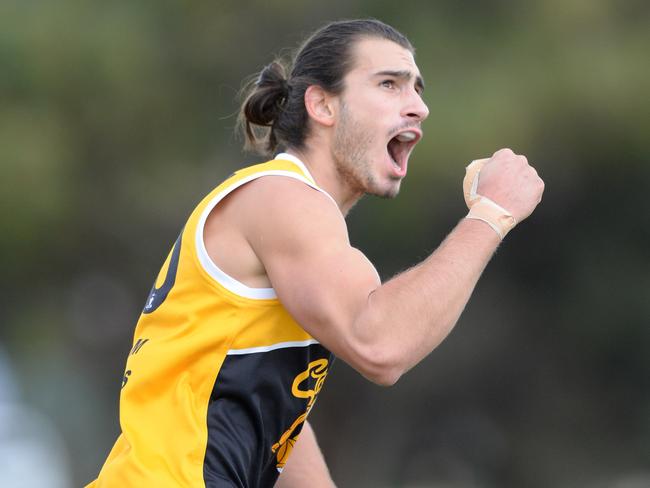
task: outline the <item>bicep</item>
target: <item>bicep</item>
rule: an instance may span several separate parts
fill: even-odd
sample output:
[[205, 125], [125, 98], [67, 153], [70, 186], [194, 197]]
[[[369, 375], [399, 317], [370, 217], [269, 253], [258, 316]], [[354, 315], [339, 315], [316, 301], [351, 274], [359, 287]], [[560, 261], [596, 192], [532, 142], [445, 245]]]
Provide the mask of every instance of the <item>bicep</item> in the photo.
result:
[[333, 242], [331, 238], [311, 243], [292, 252], [277, 253], [265, 263], [268, 275], [281, 301], [296, 320], [312, 335], [324, 343], [330, 343], [337, 338], [348, 334], [355, 318], [366, 304], [370, 293], [379, 286], [379, 278], [374, 268], [361, 252], [349, 246]]
[[265, 186], [275, 186], [274, 199], [256, 219], [249, 233], [251, 246], [259, 257], [275, 290], [286, 309], [303, 328], [336, 355], [349, 362], [354, 363], [351, 348], [354, 320], [366, 305], [370, 294], [380, 285], [380, 279], [374, 267], [362, 253], [350, 245], [344, 220], [339, 211], [327, 197], [298, 182], [276, 182]]

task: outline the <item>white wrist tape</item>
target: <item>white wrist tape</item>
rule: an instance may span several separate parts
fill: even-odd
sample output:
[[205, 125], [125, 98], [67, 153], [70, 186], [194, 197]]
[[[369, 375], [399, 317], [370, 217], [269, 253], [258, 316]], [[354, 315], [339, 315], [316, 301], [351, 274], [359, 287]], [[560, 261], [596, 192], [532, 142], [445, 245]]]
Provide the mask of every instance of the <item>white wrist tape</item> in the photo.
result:
[[480, 171], [483, 166], [489, 159], [474, 160], [466, 169], [466, 173], [463, 183], [463, 187], [464, 197], [467, 205], [470, 210], [466, 218], [482, 220], [492, 227], [501, 239], [516, 225], [516, 221], [512, 214], [489, 198], [482, 196], [477, 193]]

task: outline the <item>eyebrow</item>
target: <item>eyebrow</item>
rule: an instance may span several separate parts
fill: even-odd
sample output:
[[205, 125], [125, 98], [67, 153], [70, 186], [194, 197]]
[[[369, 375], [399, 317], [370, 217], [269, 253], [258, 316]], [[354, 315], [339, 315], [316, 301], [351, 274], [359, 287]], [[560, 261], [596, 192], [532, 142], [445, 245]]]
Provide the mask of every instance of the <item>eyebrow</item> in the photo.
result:
[[[376, 73], [374, 76], [388, 76], [405, 79], [406, 81], [411, 80], [414, 76], [412, 72], [408, 70], [384, 70]], [[425, 86], [423, 78], [418, 74], [415, 78], [415, 85], [420, 91], [424, 90]]]

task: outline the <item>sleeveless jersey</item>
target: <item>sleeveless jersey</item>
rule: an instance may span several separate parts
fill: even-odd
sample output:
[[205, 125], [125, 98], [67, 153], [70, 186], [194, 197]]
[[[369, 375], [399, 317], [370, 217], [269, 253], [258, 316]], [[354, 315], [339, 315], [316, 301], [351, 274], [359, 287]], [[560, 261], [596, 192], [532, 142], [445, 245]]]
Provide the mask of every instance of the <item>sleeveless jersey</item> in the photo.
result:
[[192, 213], [168, 256], [150, 293], [135, 330], [133, 346], [127, 359], [120, 397], [120, 434], [99, 475], [88, 487], [262, 487], [273, 486], [283, 467], [323, 384], [333, 359], [332, 355], [292, 319], [271, 288], [250, 288], [223, 272], [208, 256], [203, 239], [204, 224], [212, 209], [233, 190], [259, 177], [275, 175], [294, 178], [322, 192], [303, 164], [291, 155], [281, 154], [274, 160], [238, 171], [205, 197]]

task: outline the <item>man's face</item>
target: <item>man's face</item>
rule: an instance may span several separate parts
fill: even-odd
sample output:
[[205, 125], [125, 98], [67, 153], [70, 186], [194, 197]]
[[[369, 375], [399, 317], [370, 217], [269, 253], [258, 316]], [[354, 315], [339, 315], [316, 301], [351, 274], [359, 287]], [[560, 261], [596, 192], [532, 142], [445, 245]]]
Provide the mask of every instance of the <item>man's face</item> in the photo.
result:
[[396, 196], [399, 191], [402, 178], [406, 175], [408, 159], [413, 148], [421, 137], [420, 123], [428, 116], [428, 109], [420, 95], [423, 87], [421, 76], [410, 51], [389, 40], [374, 38], [367, 38], [357, 41], [352, 51], [353, 67], [344, 79], [345, 87], [339, 98], [339, 114], [336, 124], [332, 155], [340, 175], [352, 190], [361, 194], [367, 193], [389, 198]]

